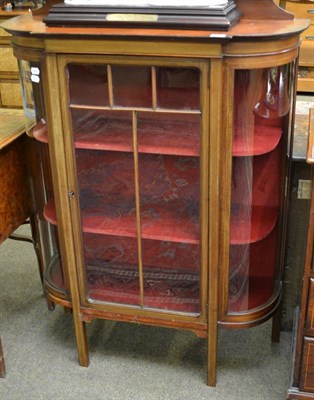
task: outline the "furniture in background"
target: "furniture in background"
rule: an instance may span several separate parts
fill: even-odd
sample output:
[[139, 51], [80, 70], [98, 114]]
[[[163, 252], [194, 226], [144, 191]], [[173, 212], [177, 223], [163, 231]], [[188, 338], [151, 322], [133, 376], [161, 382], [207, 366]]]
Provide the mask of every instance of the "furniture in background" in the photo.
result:
[[[0, 133], [0, 180], [1, 184], [0, 197], [0, 244], [6, 239], [22, 224], [29, 218], [32, 213], [32, 201], [30, 175], [27, 173], [28, 169], [26, 159], [26, 141], [24, 115], [23, 110], [12, 110], [0, 108], [0, 120], [1, 124]], [[1, 339], [0, 340], [0, 377], [4, 377], [6, 371], [4, 361]]]
[[297, 99], [294, 124], [293, 145], [293, 153], [291, 167], [291, 178], [289, 188], [289, 206], [287, 226], [287, 236], [285, 248], [285, 261], [283, 295], [281, 325], [281, 330], [286, 331], [292, 331], [295, 319], [295, 309], [299, 306], [301, 293], [300, 289], [303, 278], [303, 274], [308, 226], [311, 198], [311, 192], [310, 188], [312, 176], [311, 171], [311, 167], [306, 161], [306, 155], [308, 139], [309, 121], [309, 112], [311, 107], [313, 107], [313, 101], [298, 95]]
[[[43, 262], [39, 238], [39, 227], [38, 218], [35, 214], [32, 185], [31, 170], [36, 169], [36, 157], [33, 157], [32, 140], [25, 134], [25, 118], [23, 108], [23, 99], [20, 85], [18, 65], [11, 45], [11, 35], [0, 27], [0, 180], [1, 184], [0, 197], [0, 245], [8, 238], [32, 243], [36, 252], [41, 280], [43, 282]], [[10, 11], [10, 12], [0, 9], [0, 23], [18, 15], [29, 14], [30, 12], [22, 9]], [[23, 223], [30, 223], [31, 231], [30, 236], [13, 233]], [[2, 345], [0, 337], [0, 377], [4, 377], [6, 372]]]
[[[22, 108], [22, 97], [19, 79], [19, 74], [17, 61], [13, 54], [13, 50], [10, 42], [12, 36], [0, 27], [0, 108]], [[10, 12], [0, 9], [0, 24], [5, 21], [16, 16], [27, 13], [26, 11], [12, 11]]]
[[19, 61], [29, 136], [33, 134], [42, 165], [35, 175], [35, 206], [41, 216], [41, 231], [45, 241], [44, 286], [48, 299], [73, 311], [80, 366], [87, 366], [89, 362], [85, 323], [100, 318], [191, 330], [208, 341], [208, 385], [216, 383], [217, 327], [245, 328], [257, 325], [274, 316], [273, 339], [278, 340], [286, 218], [286, 204], [289, 179], [297, 59], [300, 34], [308, 26], [305, 20], [295, 20], [271, 1], [261, 0], [255, 3], [239, 0], [237, 4], [242, 14], [241, 21], [228, 31], [139, 28], [91, 27], [45, 27], [40, 17], [22, 16], [3, 25], [13, 36], [14, 52]]
[[[312, 184], [312, 192], [310, 216], [309, 221], [305, 263], [304, 274], [302, 288], [302, 294], [299, 313], [297, 320], [293, 359], [293, 368], [292, 373], [291, 386], [288, 391], [288, 399], [293, 400], [304, 399], [314, 399], [314, 330], [313, 326], [314, 316], [314, 302], [313, 298], [314, 294], [313, 252], [314, 240], [314, 184]], [[309, 134], [309, 143], [307, 157], [307, 161], [312, 164], [314, 163], [314, 109], [311, 108]]]
[[314, 5], [312, 0], [281, 0], [279, 5], [296, 17], [294, 18], [305, 18], [310, 19], [311, 23], [307, 30], [304, 31], [302, 35], [302, 42], [300, 50], [299, 66], [298, 71], [298, 81], [297, 90], [300, 92], [314, 92]]

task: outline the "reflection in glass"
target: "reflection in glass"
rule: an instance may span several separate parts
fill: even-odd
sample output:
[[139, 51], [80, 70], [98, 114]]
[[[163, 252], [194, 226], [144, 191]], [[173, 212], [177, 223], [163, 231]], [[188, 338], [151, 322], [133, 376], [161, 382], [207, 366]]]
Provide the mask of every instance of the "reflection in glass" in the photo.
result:
[[290, 103], [288, 93], [288, 67], [285, 65], [266, 69], [264, 72], [262, 80], [263, 80], [263, 86], [262, 95], [255, 107], [254, 112], [258, 115], [265, 118], [275, 118], [282, 117], [287, 114], [290, 108]]
[[22, 90], [23, 104], [24, 113], [25, 117], [26, 131], [30, 135], [32, 129], [36, 123], [36, 113], [35, 104], [34, 89], [34, 85], [38, 85], [40, 81], [40, 69], [36, 66], [36, 74], [33, 74], [31, 70], [32, 69], [31, 62], [23, 60], [18, 60], [21, 85]]

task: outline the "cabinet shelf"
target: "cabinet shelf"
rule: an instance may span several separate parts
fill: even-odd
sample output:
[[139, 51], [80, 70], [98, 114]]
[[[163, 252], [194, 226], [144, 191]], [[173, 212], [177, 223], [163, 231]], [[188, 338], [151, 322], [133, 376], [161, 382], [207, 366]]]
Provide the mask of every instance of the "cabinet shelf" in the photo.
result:
[[273, 231], [278, 219], [278, 209], [274, 207], [248, 206], [233, 204], [231, 212], [230, 242], [232, 245], [239, 244], [254, 243], [263, 239]]
[[[167, 204], [163, 203], [152, 207], [148, 206], [144, 206], [142, 212], [142, 238], [195, 244], [199, 244], [198, 221], [193, 218], [187, 218], [186, 205], [182, 202], [172, 202], [172, 204]], [[83, 232], [110, 235], [133, 237], [137, 236], [135, 208], [124, 213], [117, 213], [110, 215], [106, 214], [106, 209], [100, 210], [90, 208], [82, 211], [82, 226]], [[54, 203], [51, 201], [46, 204], [44, 211], [44, 215], [47, 221], [57, 226], [57, 221]]]
[[37, 123], [33, 129], [33, 134], [36, 140], [37, 140], [43, 143], [48, 143], [48, 134], [46, 122], [42, 119]]
[[233, 151], [232, 149], [233, 156], [253, 156], [262, 155], [270, 152], [276, 148], [280, 141], [282, 134], [281, 128], [268, 126], [262, 126], [256, 125], [253, 130], [252, 135], [244, 135], [237, 131], [234, 132], [233, 141]]
[[263, 239], [253, 243], [236, 244], [230, 246], [229, 261], [229, 307], [232, 312], [240, 312], [249, 310], [261, 306], [266, 303], [268, 298], [272, 297], [276, 276], [276, 266], [278, 262], [276, 249], [278, 238], [278, 223], [271, 232]]
[[[170, 113], [167, 120], [163, 123], [155, 117], [151, 119], [147, 118], [139, 119], [138, 126], [138, 150], [140, 153], [163, 154], [189, 156], [199, 156], [200, 150], [200, 128], [198, 115], [180, 115], [180, 121], [176, 121]], [[75, 148], [102, 150], [132, 152], [133, 148], [132, 127], [131, 115], [118, 118], [103, 116], [103, 112], [93, 110], [86, 113], [85, 117], [80, 119], [77, 128], [74, 124]], [[234, 135], [233, 152], [233, 156], [253, 156], [265, 154], [275, 149], [280, 140], [282, 132], [280, 128], [263, 126], [256, 126], [255, 131], [254, 138], [249, 139], [245, 138], [241, 135]], [[33, 130], [34, 137], [38, 140], [44, 143], [48, 143], [48, 138], [46, 124], [41, 120]]]
[[[172, 204], [164, 204], [154, 205], [153, 209], [148, 206], [143, 208], [142, 213], [143, 214], [141, 230], [142, 230], [142, 238], [147, 239], [161, 240], [194, 244], [199, 244], [198, 233], [198, 224], [197, 217], [193, 220], [187, 218], [183, 202], [172, 202]], [[278, 210], [274, 208], [254, 207], [252, 209], [251, 219], [245, 217], [245, 211], [243, 206], [239, 206], [232, 212], [231, 223], [231, 244], [235, 245], [238, 244], [253, 243], [263, 239], [273, 230], [277, 222], [278, 216]], [[91, 233], [131, 237], [136, 237], [136, 219], [135, 208], [124, 214], [106, 215], [106, 210], [100, 210], [86, 209], [82, 211], [82, 219], [83, 231]], [[54, 203], [51, 201], [46, 204], [44, 211], [44, 215], [47, 221], [57, 226], [57, 221]]]
[[[161, 119], [151, 113], [145, 113], [145, 116], [139, 116], [137, 123], [137, 132], [138, 152], [143, 153], [172, 155], [185, 156], [199, 156], [200, 152], [200, 127], [199, 116], [181, 115], [179, 121], [176, 115], [168, 114], [166, 118]], [[123, 113], [123, 117], [119, 117], [117, 112], [108, 112], [88, 111], [73, 124], [75, 148], [114, 151], [133, 152], [133, 144], [131, 112]], [[35, 138], [41, 142], [48, 143], [48, 138], [46, 126], [44, 122], [40, 121], [34, 129], [33, 133]], [[158, 113], [159, 116], [164, 114]]]

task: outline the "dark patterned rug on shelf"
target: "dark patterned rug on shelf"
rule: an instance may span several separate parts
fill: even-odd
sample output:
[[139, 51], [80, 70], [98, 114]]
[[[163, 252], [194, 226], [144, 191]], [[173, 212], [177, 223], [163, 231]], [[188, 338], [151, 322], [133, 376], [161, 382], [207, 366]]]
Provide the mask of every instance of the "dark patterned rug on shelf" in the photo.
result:
[[[154, 308], [186, 312], [199, 313], [199, 274], [194, 272], [181, 270], [170, 270], [154, 268], [148, 269], [146, 267], [143, 273], [144, 287], [144, 306]], [[113, 265], [100, 267], [87, 265], [87, 282], [89, 289], [89, 297], [94, 300], [125, 304], [140, 305], [140, 290], [139, 281], [140, 275], [137, 266], [126, 268], [120, 265]]]

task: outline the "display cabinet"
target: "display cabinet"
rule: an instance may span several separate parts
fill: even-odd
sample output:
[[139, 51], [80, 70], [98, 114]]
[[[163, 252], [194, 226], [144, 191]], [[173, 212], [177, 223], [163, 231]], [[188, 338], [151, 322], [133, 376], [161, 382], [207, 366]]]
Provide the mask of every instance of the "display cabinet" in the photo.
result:
[[[40, 17], [23, 17], [6, 23], [3, 27], [13, 34], [14, 51], [19, 61], [26, 111], [29, 121], [29, 133], [36, 140], [42, 166], [35, 176], [36, 206], [42, 218], [42, 234], [45, 245], [45, 290], [50, 301], [73, 310], [80, 365], [89, 364], [85, 323], [100, 318], [140, 323], [191, 330], [208, 341], [208, 383], [213, 386], [216, 380], [217, 326], [244, 328], [260, 324], [277, 313], [281, 298], [281, 274], [284, 249], [286, 202], [294, 106], [296, 66], [301, 33], [307, 26], [307, 20], [294, 20], [271, 1], [259, 1], [257, 14], [247, 1], [238, 1], [242, 19], [228, 31], [141, 28], [89, 27], [46, 27]], [[278, 322], [274, 327], [274, 339], [278, 338]]]

